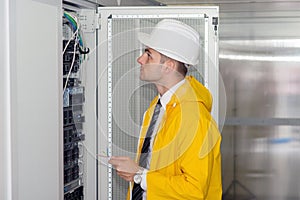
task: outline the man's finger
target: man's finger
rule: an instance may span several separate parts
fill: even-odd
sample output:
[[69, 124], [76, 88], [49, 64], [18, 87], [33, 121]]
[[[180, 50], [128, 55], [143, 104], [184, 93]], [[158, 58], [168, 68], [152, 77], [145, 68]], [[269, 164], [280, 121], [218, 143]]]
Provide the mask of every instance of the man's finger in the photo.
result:
[[113, 159], [111, 159], [107, 162], [110, 164], [116, 167], [119, 166], [121, 166], [119, 165], [123, 162], [122, 161]]
[[124, 156], [113, 156], [109, 159], [112, 160], [116, 160], [123, 161], [128, 160], [131, 158]]

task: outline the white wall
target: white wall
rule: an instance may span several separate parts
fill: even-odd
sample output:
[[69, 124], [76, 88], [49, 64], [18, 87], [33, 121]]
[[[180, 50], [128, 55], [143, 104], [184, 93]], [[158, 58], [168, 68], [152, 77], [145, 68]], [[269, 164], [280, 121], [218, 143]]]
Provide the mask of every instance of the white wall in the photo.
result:
[[11, 186], [11, 157], [10, 134], [11, 123], [10, 118], [10, 94], [9, 65], [9, 26], [9, 14], [8, 10], [9, 0], [0, 1], [0, 27], [2, 27], [0, 33], [0, 37], [2, 41], [0, 51], [0, 113], [0, 199], [10, 200], [12, 195]]
[[1, 161], [0, 168], [0, 199], [16, 199], [20, 200], [37, 199], [50, 200], [62, 198], [62, 171], [60, 167], [62, 163], [62, 154], [60, 150], [62, 141], [62, 115], [61, 110], [62, 94], [61, 74], [59, 66], [61, 61], [61, 43], [60, 38], [61, 16], [60, 1], [7, 0], [0, 1], [0, 11], [1, 15], [0, 22], [2, 29], [0, 36], [5, 45], [0, 51], [1, 58], [0, 81], [1, 85], [0, 108], [0, 117], [1, 121], [0, 132]]

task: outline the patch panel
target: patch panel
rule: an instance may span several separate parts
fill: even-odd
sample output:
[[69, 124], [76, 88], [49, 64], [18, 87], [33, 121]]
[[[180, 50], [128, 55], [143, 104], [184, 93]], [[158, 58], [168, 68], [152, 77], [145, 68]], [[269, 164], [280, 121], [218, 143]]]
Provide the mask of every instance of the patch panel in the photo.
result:
[[83, 42], [80, 33], [77, 29], [78, 25], [76, 19], [76, 13], [64, 12], [63, 23], [63, 61], [62, 66], [64, 91], [63, 98], [63, 115], [64, 159], [64, 200], [83, 200], [84, 198], [83, 188], [84, 172], [84, 153], [83, 144], [80, 142], [85, 140], [85, 135], [83, 132], [83, 124], [85, 121], [83, 110], [85, 99], [85, 90], [81, 81], [81, 72], [80, 72], [83, 56], [85, 48], [82, 47]]
[[65, 146], [71, 143], [76, 143], [76, 142], [85, 140], [85, 136], [82, 132], [82, 124], [77, 124], [76, 126], [74, 125], [64, 127], [64, 142]]
[[[71, 40], [68, 45], [65, 51], [66, 52], [74, 52], [74, 50], [75, 40]], [[66, 44], [67, 46], [68, 41], [69, 40], [63, 40], [63, 49], [65, 49]], [[76, 45], [76, 47], [75, 51], [78, 51], [78, 45]]]
[[77, 147], [78, 146], [78, 142], [73, 142], [75, 143], [70, 143], [64, 144], [64, 151], [72, 149]]
[[64, 185], [64, 192], [65, 194], [70, 193], [71, 193], [83, 184], [83, 182], [81, 178], [78, 179], [73, 181], [71, 181], [71, 182]]
[[71, 168], [77, 165], [78, 165], [79, 153], [79, 149], [77, 145], [75, 148], [68, 150], [64, 151], [64, 170]]
[[63, 113], [64, 126], [67, 126], [75, 124], [82, 123], [85, 121], [85, 117], [83, 115], [82, 105], [76, 105], [78, 106], [66, 107], [64, 108]]
[[84, 195], [83, 192], [83, 186], [82, 186], [80, 187], [79, 187], [73, 191], [66, 194], [65, 193], [64, 200], [83, 200]]
[[70, 168], [64, 170], [64, 182], [65, 184], [70, 182], [79, 178], [79, 166], [78, 164]]
[[[67, 75], [69, 72], [71, 68], [72, 63], [63, 63], [63, 75]], [[71, 72], [72, 73], [77, 73], [79, 71], [80, 65], [79, 61], [74, 61], [73, 66]]]
[[69, 87], [71, 88], [66, 88], [66, 90], [64, 92], [63, 99], [64, 107], [67, 107], [77, 105], [81, 105], [83, 104], [85, 100], [84, 95], [84, 87]]
[[[63, 63], [72, 63], [73, 57], [74, 57], [74, 53], [72, 52], [65, 52], [63, 56]], [[79, 54], [75, 52], [75, 61], [78, 61], [79, 63]]]
[[[67, 88], [72, 87], [78, 87], [81, 83], [81, 81], [77, 78], [69, 78], [68, 81], [66, 88], [67, 86]], [[63, 85], [67, 84], [66, 83], [66, 80], [68, 79], [64, 78], [63, 79]]]

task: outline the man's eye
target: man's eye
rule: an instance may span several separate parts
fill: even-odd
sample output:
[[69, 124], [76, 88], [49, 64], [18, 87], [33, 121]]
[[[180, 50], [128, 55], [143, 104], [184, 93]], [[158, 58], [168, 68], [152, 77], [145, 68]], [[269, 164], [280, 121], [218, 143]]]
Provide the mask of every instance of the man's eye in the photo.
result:
[[146, 52], [146, 53], [148, 57], [152, 57], [150, 53], [148, 52]]

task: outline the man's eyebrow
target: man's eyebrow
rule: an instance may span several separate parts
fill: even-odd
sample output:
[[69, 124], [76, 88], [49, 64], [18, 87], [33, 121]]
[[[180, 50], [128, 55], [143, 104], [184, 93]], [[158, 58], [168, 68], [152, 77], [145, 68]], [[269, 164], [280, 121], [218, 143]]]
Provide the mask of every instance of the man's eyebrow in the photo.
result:
[[144, 52], [146, 52], [151, 54], [150, 50], [148, 49], [150, 48], [146, 48], [145, 47]]

